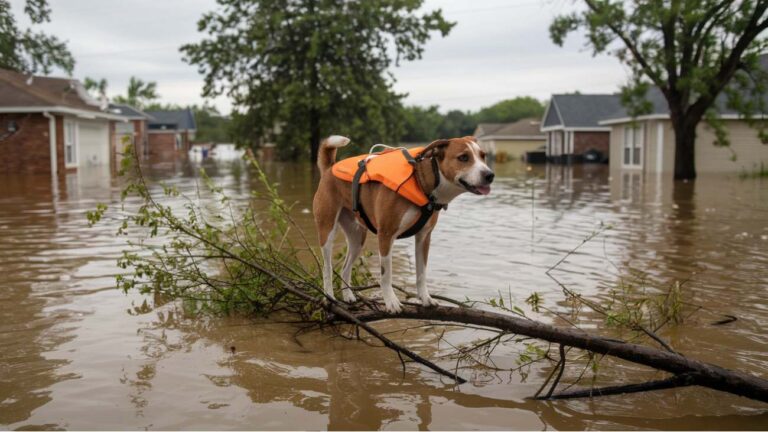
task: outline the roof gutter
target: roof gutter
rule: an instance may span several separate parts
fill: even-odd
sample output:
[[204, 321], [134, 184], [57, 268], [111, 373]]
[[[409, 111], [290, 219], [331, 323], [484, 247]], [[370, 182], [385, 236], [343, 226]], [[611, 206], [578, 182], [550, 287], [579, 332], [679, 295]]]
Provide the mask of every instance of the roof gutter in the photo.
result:
[[58, 106], [25, 107], [21, 106], [15, 107], [11, 106], [0, 107], [0, 113], [53, 113], [51, 112], [73, 115], [81, 118], [90, 119], [94, 119], [98, 118], [126, 122], [128, 121], [127, 117], [101, 112]]
[[47, 111], [43, 111], [43, 116], [49, 119], [49, 142], [50, 152], [51, 174], [54, 178], [57, 174], [57, 169], [58, 165], [57, 160], [57, 151], [56, 122], [56, 118]]

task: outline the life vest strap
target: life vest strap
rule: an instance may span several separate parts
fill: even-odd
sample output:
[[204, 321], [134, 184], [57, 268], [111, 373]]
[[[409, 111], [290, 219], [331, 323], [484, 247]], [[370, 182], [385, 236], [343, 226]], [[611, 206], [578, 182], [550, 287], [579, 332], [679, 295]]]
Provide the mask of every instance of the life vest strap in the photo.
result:
[[[366, 159], [361, 159], [358, 163], [358, 168], [353, 176], [351, 188], [352, 200], [352, 210], [357, 213], [367, 227], [372, 233], [377, 234], [377, 230], [366, 213], [360, 201], [360, 180], [366, 171]], [[399, 239], [411, 237], [417, 233], [423, 228], [433, 215], [435, 210], [440, 210], [446, 207], [433, 201], [433, 196], [429, 195], [429, 202], [425, 205], [420, 207], [420, 217], [409, 229], [402, 233], [397, 238]], [[416, 161], [406, 150], [401, 151], [409, 164], [415, 165]]]

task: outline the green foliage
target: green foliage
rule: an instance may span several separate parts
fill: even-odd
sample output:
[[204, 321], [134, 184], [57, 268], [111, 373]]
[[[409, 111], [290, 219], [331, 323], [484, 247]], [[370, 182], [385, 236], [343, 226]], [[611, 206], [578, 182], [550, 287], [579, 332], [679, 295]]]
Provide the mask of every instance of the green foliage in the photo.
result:
[[453, 110], [449, 111], [445, 114], [441, 114], [436, 105], [428, 107], [411, 106], [403, 108], [403, 114], [405, 121], [405, 131], [400, 142], [430, 142], [439, 138], [461, 137], [473, 134], [478, 124], [484, 122], [502, 123], [513, 122], [524, 118], [533, 117], [539, 118], [543, 115], [544, 105], [536, 99], [531, 97], [518, 97], [513, 99], [503, 100], [487, 107], [482, 108], [476, 113]]
[[512, 99], [503, 100], [488, 107], [483, 108], [474, 116], [476, 123], [500, 123], [513, 122], [525, 118], [532, 117], [541, 118], [545, 108], [542, 102], [532, 97], [527, 96], [525, 97], [519, 97]]
[[441, 137], [436, 134], [443, 121], [443, 117], [438, 111], [438, 106], [434, 105], [427, 108], [416, 106], [403, 107], [404, 127], [404, 133], [400, 141], [403, 142], [430, 142]]
[[[54, 67], [58, 67], [71, 74], [75, 63], [74, 59], [64, 42], [53, 36], [47, 35], [42, 32], [36, 32], [31, 29], [23, 30], [19, 28], [11, 10], [10, 2], [6, 0], [0, 0], [0, 68], [8, 69], [28, 74], [49, 74]], [[41, 25], [50, 21], [51, 10], [46, 0], [26, 0], [24, 10], [33, 25]]]
[[146, 82], [136, 77], [132, 76], [130, 79], [125, 95], [119, 95], [113, 98], [114, 102], [133, 106], [140, 109], [145, 109], [146, 106], [153, 101], [159, 98], [157, 91], [157, 83], [152, 81]]
[[202, 41], [181, 46], [185, 61], [197, 66], [205, 79], [203, 95], [207, 97], [225, 94], [232, 99], [237, 109], [233, 116], [233, 125], [240, 144], [256, 146], [265, 141], [278, 143], [278, 153], [287, 159], [304, 156], [310, 148], [314, 158], [322, 135], [338, 133], [350, 136], [353, 142], [367, 147], [377, 142], [396, 142], [402, 133], [401, 95], [394, 92], [390, 67], [400, 62], [419, 59], [432, 32], [446, 36], [453, 25], [443, 18], [441, 11], [419, 12], [424, 0], [385, 0], [355, 1], [327, 0], [217, 0], [217, 9], [204, 15], [198, 22], [198, 30], [207, 35]]
[[[323, 318], [319, 304], [296, 297], [284, 289], [281, 280], [289, 280], [320, 300], [319, 261], [304, 236], [291, 217], [292, 206], [283, 201], [255, 160], [250, 160], [250, 174], [256, 178], [260, 187], [253, 191], [250, 203], [234, 204], [223, 189], [201, 169], [198, 197], [186, 197], [175, 186], [147, 184], [129, 146], [121, 164], [120, 175], [128, 179], [121, 195], [121, 205], [114, 214], [118, 221], [117, 235], [127, 237], [129, 247], [118, 261], [118, 266], [127, 272], [117, 276], [117, 284], [120, 289], [158, 295], [165, 299], [181, 299], [188, 312], [268, 314], [278, 309], [294, 312], [308, 320]], [[98, 222], [109, 209], [102, 203], [94, 211], [86, 213], [90, 225]], [[367, 283], [370, 273], [359, 265], [353, 271], [354, 282]], [[206, 196], [205, 204], [198, 204], [202, 195]]]
[[634, 270], [626, 277], [620, 279], [616, 288], [611, 289], [609, 298], [603, 309], [605, 321], [608, 326], [625, 328], [635, 330], [642, 328], [653, 329], [660, 328], [668, 323], [675, 324], [681, 324], [684, 319], [683, 311], [684, 303], [682, 296], [682, 284], [677, 281], [668, 287], [665, 291], [660, 293], [644, 272]]
[[[696, 125], [713, 109], [720, 110], [727, 106], [736, 110], [759, 131], [762, 138], [768, 137], [764, 121], [752, 119], [754, 114], [765, 112], [765, 97], [768, 86], [768, 72], [759, 60], [768, 47], [768, 41], [762, 33], [768, 28], [768, 0], [694, 0], [626, 2], [617, 0], [584, 0], [585, 8], [556, 17], [550, 27], [551, 39], [561, 46], [569, 33], [582, 29], [587, 34], [587, 45], [595, 54], [610, 52], [629, 68], [632, 76], [622, 90], [623, 101], [634, 116], [650, 112], [651, 105], [644, 100], [651, 85], [657, 87], [666, 99], [677, 138], [677, 155], [684, 155], [687, 159], [676, 163], [675, 178], [695, 178], [695, 168], [692, 149], [695, 141]], [[709, 115], [707, 121], [716, 132], [718, 145], [727, 145], [728, 141], [722, 124], [714, 120], [716, 116]], [[726, 106], [720, 106], [717, 97], [725, 93]]]
[[108, 84], [107, 80], [103, 78], [97, 80], [89, 77], [86, 77], [83, 82], [83, 86], [90, 92], [95, 92], [100, 96], [105, 97], [106, 95]]

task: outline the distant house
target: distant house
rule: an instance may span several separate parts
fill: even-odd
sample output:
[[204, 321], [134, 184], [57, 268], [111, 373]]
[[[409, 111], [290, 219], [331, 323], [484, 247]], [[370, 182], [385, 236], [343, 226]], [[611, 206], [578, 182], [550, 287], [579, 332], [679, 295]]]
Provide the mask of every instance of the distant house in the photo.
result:
[[110, 103], [109, 107], [109, 111], [114, 114], [121, 116], [128, 121], [116, 123], [115, 138], [113, 144], [115, 154], [121, 154], [126, 143], [133, 144], [137, 155], [145, 155], [148, 148], [148, 122], [154, 118], [131, 105]]
[[196, 123], [192, 109], [186, 108], [187, 109], [162, 111], [148, 111], [146, 112], [152, 119], [148, 121], [148, 154], [159, 155], [172, 155], [181, 153], [185, 154], [191, 149], [191, 142], [194, 138], [196, 130]]
[[585, 154], [590, 150], [599, 152], [607, 156], [609, 152], [610, 135], [611, 127], [598, 123], [621, 108], [619, 95], [609, 94], [554, 94], [551, 99], [544, 114], [541, 130], [546, 134], [546, 153], [548, 161], [559, 163], [570, 163], [583, 161]]
[[[633, 118], [621, 107], [603, 118], [600, 124], [611, 129], [610, 152], [610, 166], [612, 170], [623, 170], [648, 173], [674, 173], [675, 147], [675, 137], [669, 117], [669, 110], [666, 100], [660, 91], [655, 88], [649, 91], [646, 97], [653, 107], [651, 113]], [[727, 107], [725, 96], [721, 95], [715, 102], [719, 116], [724, 122], [730, 141], [730, 147], [715, 146], [715, 132], [703, 122], [697, 127], [695, 149], [695, 164], [697, 172], [749, 172], [760, 168], [761, 163], [768, 167], [768, 146], [762, 143], [755, 129], [751, 128], [735, 111]], [[768, 65], [768, 57], [763, 57], [763, 63]]]
[[526, 152], [537, 150], [546, 143], [546, 136], [540, 130], [541, 123], [539, 119], [528, 118], [510, 123], [480, 123], [474, 133], [478, 143], [487, 153], [505, 158], [516, 160], [522, 159]]
[[30, 76], [0, 68], [0, 148], [2, 152], [0, 159], [0, 173], [45, 173], [54, 175], [79, 168], [95, 165], [109, 165], [110, 156], [116, 123], [126, 121], [123, 117], [108, 111], [103, 103], [92, 98], [78, 81], [73, 79]]

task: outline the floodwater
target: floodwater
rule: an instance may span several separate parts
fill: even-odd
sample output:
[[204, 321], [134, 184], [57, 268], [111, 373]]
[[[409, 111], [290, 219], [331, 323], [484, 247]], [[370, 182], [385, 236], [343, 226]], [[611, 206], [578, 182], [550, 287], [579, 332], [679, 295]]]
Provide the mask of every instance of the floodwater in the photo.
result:
[[[103, 170], [83, 170], [53, 183], [48, 177], [5, 176], [0, 182], [0, 428], [17, 429], [713, 429], [768, 429], [768, 405], [701, 388], [676, 389], [636, 395], [552, 402], [529, 401], [552, 368], [544, 363], [512, 373], [475, 366], [458, 370], [471, 382], [458, 386], [415, 364], [402, 368], [399, 358], [388, 350], [341, 338], [331, 332], [316, 332], [293, 339], [295, 327], [237, 317], [186, 317], [178, 305], [114, 289], [115, 261], [124, 245], [109, 222], [88, 228], [84, 213], [100, 202], [117, 202], [121, 182]], [[658, 333], [685, 355], [768, 378], [768, 180], [706, 175], [695, 182], [679, 183], [632, 174], [609, 174], [604, 166], [532, 167], [511, 163], [496, 166], [497, 179], [490, 197], [461, 196], [448, 208], [433, 235], [428, 275], [432, 292], [458, 298], [487, 299], [501, 294], [528, 311], [524, 300], [536, 290], [547, 308], [565, 314], [571, 310], [558, 287], [544, 272], [593, 232], [611, 226], [574, 252], [554, 273], [563, 283], [593, 300], [602, 301], [632, 269], [648, 273], [650, 291], [682, 281], [687, 316], [682, 324], [666, 327]], [[314, 181], [309, 165], [274, 163], [265, 167], [287, 201], [296, 201], [296, 218], [312, 233], [310, 208]], [[418, 328], [398, 334], [407, 324], [386, 322], [377, 325], [397, 340], [434, 359], [451, 351], [446, 341], [467, 342], [484, 335], [472, 330]], [[247, 197], [254, 179], [240, 163], [203, 163], [212, 177], [235, 197]], [[637, 365], [603, 360], [595, 382], [603, 385], [629, 383], [662, 376]], [[197, 166], [184, 161], [153, 163], [148, 175], [194, 193]], [[396, 245], [396, 281], [413, 289], [413, 240], [403, 240]], [[499, 347], [489, 360], [501, 369], [518, 368], [517, 345]], [[583, 310], [579, 325], [607, 332], [601, 317]], [[565, 373], [563, 386], [576, 380], [585, 362], [575, 359]], [[565, 326], [550, 313], [529, 314]], [[715, 326], [727, 314], [739, 318], [733, 323]], [[592, 383], [592, 371], [586, 371], [582, 384]], [[453, 368], [453, 360], [442, 359], [440, 364]], [[438, 344], [438, 334], [444, 329], [446, 339]]]

